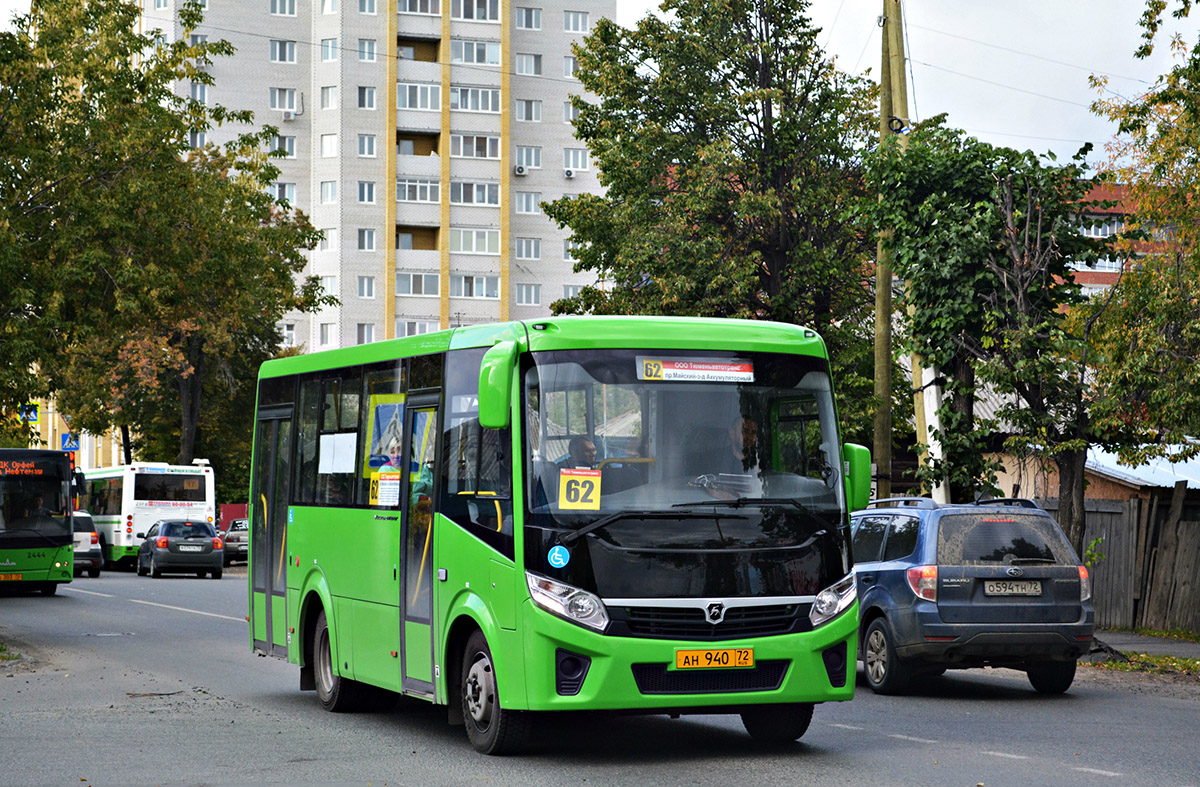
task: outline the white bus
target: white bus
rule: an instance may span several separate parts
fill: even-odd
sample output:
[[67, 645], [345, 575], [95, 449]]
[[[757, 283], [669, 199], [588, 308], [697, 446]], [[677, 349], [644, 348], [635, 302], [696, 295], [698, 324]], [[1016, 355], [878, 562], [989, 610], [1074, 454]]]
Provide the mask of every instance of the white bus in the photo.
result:
[[166, 463], [140, 462], [117, 467], [97, 468], [83, 471], [87, 484], [86, 508], [92, 515], [101, 542], [105, 560], [111, 565], [131, 566], [136, 559], [139, 542], [135, 534], [146, 532], [154, 522], [165, 518], [207, 521], [216, 528], [216, 508], [213, 471], [206, 460], [197, 459], [192, 466], [170, 465]]

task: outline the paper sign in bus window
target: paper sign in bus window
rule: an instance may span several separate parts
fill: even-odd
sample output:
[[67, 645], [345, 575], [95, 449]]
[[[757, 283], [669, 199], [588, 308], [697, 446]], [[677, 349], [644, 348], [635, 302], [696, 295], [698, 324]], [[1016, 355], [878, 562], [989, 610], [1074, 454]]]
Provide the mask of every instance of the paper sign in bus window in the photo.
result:
[[585, 469], [562, 469], [560, 473], [559, 481], [558, 504], [558, 509], [589, 510], [598, 510], [600, 506], [601, 482], [601, 471]]

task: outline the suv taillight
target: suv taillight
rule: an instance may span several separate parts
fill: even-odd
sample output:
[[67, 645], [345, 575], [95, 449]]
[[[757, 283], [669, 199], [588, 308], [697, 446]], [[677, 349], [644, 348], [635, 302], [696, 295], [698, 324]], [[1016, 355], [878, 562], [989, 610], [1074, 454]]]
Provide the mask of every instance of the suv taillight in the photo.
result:
[[937, 565], [931, 565], [912, 567], [907, 570], [907, 580], [911, 590], [919, 598], [937, 602]]
[[96, 546], [99, 542], [98, 533], [94, 531], [90, 533], [91, 539], [91, 544]]
[[1081, 602], [1089, 600], [1092, 596], [1091, 586], [1089, 572], [1085, 565], [1078, 566], [1080, 582], [1080, 598]]

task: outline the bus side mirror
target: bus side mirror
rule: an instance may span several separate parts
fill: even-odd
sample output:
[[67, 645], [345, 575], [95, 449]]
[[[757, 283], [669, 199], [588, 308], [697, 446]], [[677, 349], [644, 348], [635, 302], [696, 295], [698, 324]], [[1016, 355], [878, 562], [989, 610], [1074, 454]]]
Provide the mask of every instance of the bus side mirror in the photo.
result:
[[845, 475], [845, 484], [848, 506], [851, 511], [866, 509], [870, 496], [870, 451], [866, 447], [851, 443], [844, 443], [843, 448], [843, 457], [847, 471]]
[[479, 376], [479, 419], [482, 427], [492, 429], [502, 429], [509, 426], [512, 396], [512, 378], [517, 356], [517, 344], [512, 341], [501, 341], [486, 352], [481, 364]]

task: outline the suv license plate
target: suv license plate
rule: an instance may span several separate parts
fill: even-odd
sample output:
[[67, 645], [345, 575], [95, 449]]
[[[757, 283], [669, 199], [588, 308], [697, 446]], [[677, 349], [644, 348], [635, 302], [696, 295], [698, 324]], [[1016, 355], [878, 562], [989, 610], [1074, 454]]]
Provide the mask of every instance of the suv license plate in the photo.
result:
[[676, 650], [676, 669], [685, 669], [741, 668], [754, 666], [754, 654], [752, 648], [730, 648], [726, 649], [690, 650]]
[[1041, 581], [986, 580], [984, 584], [985, 595], [994, 596], [1041, 596]]

